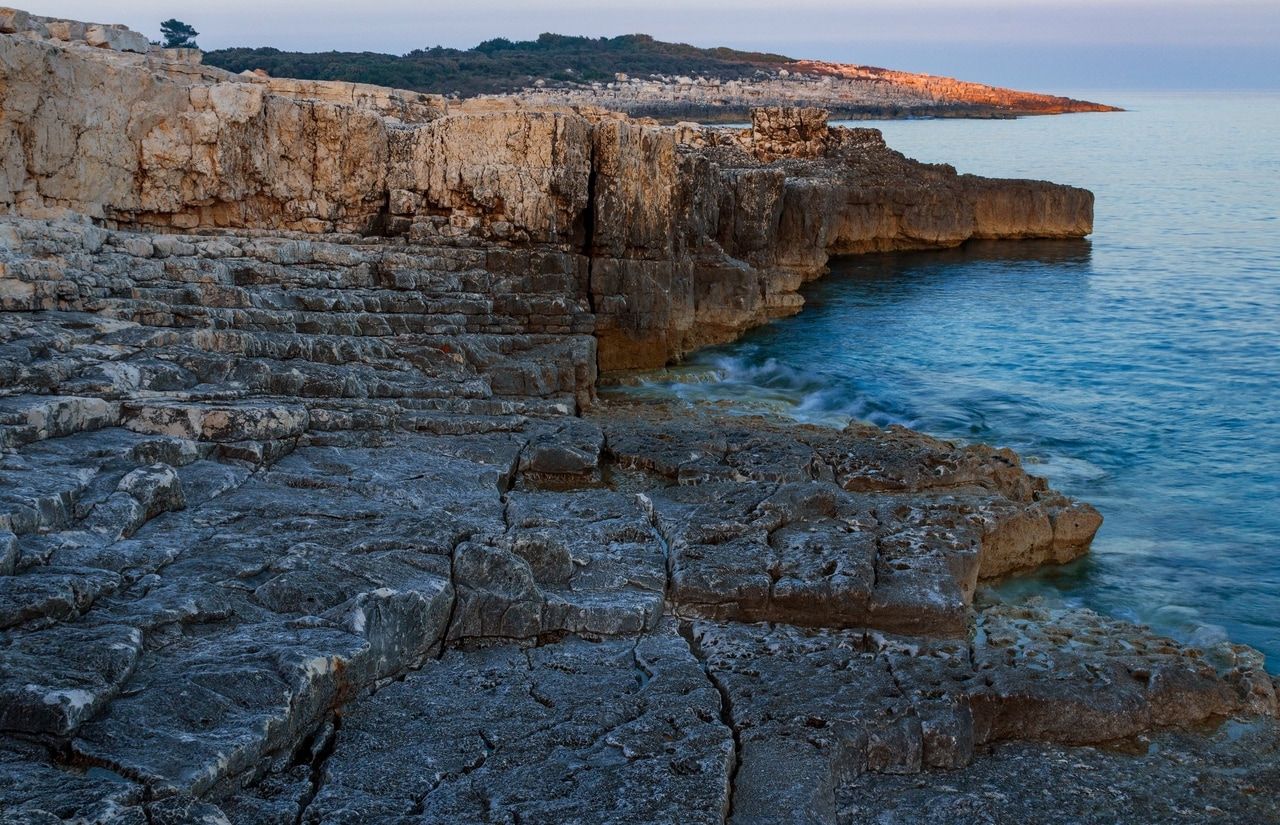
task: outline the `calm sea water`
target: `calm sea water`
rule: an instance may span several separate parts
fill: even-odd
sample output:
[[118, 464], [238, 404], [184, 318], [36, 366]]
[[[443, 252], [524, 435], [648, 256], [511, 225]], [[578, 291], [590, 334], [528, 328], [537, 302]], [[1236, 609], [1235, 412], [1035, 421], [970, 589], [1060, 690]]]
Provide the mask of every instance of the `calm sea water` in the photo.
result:
[[1106, 94], [1101, 96], [1130, 112], [992, 121], [878, 122], [891, 146], [920, 160], [952, 162], [960, 171], [999, 176], [1036, 177], [1085, 186], [1097, 195], [1095, 233], [1089, 241], [984, 243], [949, 252], [874, 255], [833, 261], [831, 275], [808, 289], [804, 313], [758, 330], [736, 344], [699, 353], [675, 377], [637, 390], [695, 399], [732, 399], [744, 410], [768, 408], [806, 420], [838, 424], [852, 416], [883, 425], [896, 422], [944, 437], [1011, 446], [1055, 486], [1098, 507], [1107, 519], [1087, 560], [1008, 582], [998, 592], [1012, 599], [1029, 592], [1147, 623], [1185, 640], [1205, 643], [1225, 636], [1263, 649], [1274, 672], [1280, 658], [1280, 94]]

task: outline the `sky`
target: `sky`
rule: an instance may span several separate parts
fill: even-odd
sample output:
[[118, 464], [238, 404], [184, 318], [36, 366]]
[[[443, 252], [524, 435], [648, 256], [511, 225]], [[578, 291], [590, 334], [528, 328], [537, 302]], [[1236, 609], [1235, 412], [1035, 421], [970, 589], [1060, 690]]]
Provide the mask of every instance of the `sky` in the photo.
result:
[[158, 38], [160, 21], [174, 16], [198, 29], [200, 47], [267, 46], [303, 51], [344, 50], [397, 53], [437, 45], [467, 48], [489, 38], [532, 39], [542, 32], [595, 36], [640, 33], [701, 46], [726, 46], [959, 77], [968, 80], [1060, 93], [1094, 89], [1280, 89], [1280, 0], [895, 0], [554, 0], [365, 0], [221, 0], [217, 3], [164, 0], [17, 0], [16, 5], [34, 13], [97, 22], [119, 22]]

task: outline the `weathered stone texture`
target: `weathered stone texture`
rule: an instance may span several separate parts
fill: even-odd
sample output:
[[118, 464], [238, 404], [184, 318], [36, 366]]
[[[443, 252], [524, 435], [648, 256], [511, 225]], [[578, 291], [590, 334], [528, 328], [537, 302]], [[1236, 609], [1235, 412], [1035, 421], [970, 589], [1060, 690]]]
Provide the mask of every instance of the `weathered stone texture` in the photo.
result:
[[597, 112], [444, 101], [352, 84], [290, 81], [210, 70], [159, 50], [138, 56], [35, 36], [29, 32], [0, 36], [3, 151], [0, 155], [0, 209], [29, 217], [84, 215], [120, 226], [186, 231], [253, 228], [318, 233], [347, 232], [409, 239], [414, 243], [547, 245], [591, 260], [585, 291], [597, 314], [600, 366], [606, 370], [656, 366], [704, 344], [729, 339], [747, 327], [799, 309], [799, 284], [823, 271], [828, 255], [879, 249], [953, 246], [973, 237], [1080, 236], [1091, 230], [1092, 197], [1082, 190], [1038, 182], [994, 182], [912, 162], [887, 149], [873, 130], [828, 129], [821, 110], [760, 109], [751, 129], [740, 133], [656, 127]]
[[[851, 633], [697, 623], [686, 632], [730, 706], [739, 749], [732, 822], [837, 822], [837, 794], [857, 797], [844, 788], [874, 786], [873, 774], [900, 775], [967, 767], [983, 746], [1011, 737], [1077, 744], [1109, 742], [1147, 730], [1153, 718], [1176, 706], [1182, 726], [1249, 708], [1251, 687], [1247, 678], [1220, 680], [1206, 663], [1158, 638], [1125, 638], [1118, 625], [1087, 612], [1055, 613], [1032, 607], [1013, 610], [997, 607], [981, 612], [972, 643], [933, 643], [872, 633]], [[1073, 650], [1045, 643], [1049, 635], [1080, 633], [1080, 646]], [[949, 783], [951, 774], [941, 774], [934, 784]]]
[[1274, 789], [1280, 781], [1280, 731], [1272, 724], [1245, 724], [1230, 722], [1210, 737], [1190, 732], [1171, 732], [1142, 737], [1130, 748], [1069, 747], [1025, 742], [1003, 744], [965, 770], [941, 775], [933, 782], [922, 782], [918, 776], [864, 775], [839, 791], [835, 822], [852, 824], [873, 819], [903, 825], [951, 825], [958, 822], [1054, 825], [1058, 823], [1165, 822], [1190, 823], [1262, 823], [1276, 820]]
[[[383, 690], [342, 721], [336, 746], [322, 768], [321, 788], [302, 822], [333, 822], [405, 819], [426, 822], [495, 821], [593, 822], [597, 821], [718, 823], [726, 805], [734, 756], [730, 731], [719, 722], [720, 698], [683, 640], [670, 629], [635, 641], [589, 643], [576, 639], [530, 650], [503, 646], [450, 652], [437, 664]], [[256, 800], [233, 804], [254, 810]]]

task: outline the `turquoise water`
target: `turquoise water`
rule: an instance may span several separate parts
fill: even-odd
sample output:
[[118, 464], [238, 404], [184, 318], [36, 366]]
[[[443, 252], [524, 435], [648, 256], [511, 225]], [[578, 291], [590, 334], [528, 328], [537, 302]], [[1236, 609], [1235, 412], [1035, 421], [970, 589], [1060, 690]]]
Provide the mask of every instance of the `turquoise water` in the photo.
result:
[[1207, 643], [1225, 636], [1263, 649], [1273, 671], [1280, 665], [1280, 175], [1280, 94], [1102, 95], [1131, 112], [994, 121], [880, 122], [889, 145], [921, 160], [950, 162], [962, 171], [999, 176], [1037, 177], [1089, 187], [1097, 196], [1095, 233], [1089, 241], [980, 244], [949, 252], [874, 255], [833, 261], [832, 274], [806, 291], [806, 312], [755, 331], [742, 341], [695, 355], [681, 380], [643, 389], [686, 398], [735, 399], [742, 409], [772, 408], [805, 420], [835, 423], [854, 417], [883, 425], [896, 422], [945, 437], [1011, 446], [1054, 485], [1097, 506], [1107, 519], [1087, 560], [1009, 582], [1000, 591], [1011, 598], [1029, 592], [1145, 622], [1185, 640]]

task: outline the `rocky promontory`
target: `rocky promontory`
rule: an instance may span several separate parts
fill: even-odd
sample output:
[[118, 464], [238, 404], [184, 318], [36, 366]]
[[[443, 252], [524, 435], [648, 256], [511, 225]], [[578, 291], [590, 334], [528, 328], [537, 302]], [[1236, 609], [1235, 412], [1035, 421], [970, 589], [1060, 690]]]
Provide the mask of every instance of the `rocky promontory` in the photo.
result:
[[562, 105], [591, 105], [667, 122], [689, 119], [714, 123], [733, 123], [747, 119], [752, 109], [764, 107], [810, 107], [827, 109], [835, 119], [856, 120], [879, 118], [972, 118], [995, 119], [1034, 115], [1122, 111], [1114, 106], [1053, 95], [1041, 94], [958, 80], [948, 77], [891, 70], [877, 67], [798, 59], [741, 77], [727, 78], [656, 73], [638, 78], [622, 72], [609, 81], [539, 81], [516, 92], [488, 96]]
[[588, 105], [671, 123], [683, 120], [727, 123], [747, 121], [751, 109], [768, 106], [827, 108], [836, 119], [949, 117], [972, 118], [1009, 118], [1027, 115], [1120, 111], [1110, 105], [959, 80], [954, 78], [886, 69], [872, 66], [790, 58], [783, 55], [664, 42], [643, 34], [595, 38], [544, 33], [534, 41], [512, 41], [499, 37], [465, 50], [437, 47], [396, 55], [367, 52], [290, 52], [268, 47], [219, 49], [208, 53], [205, 62], [228, 70], [257, 72], [275, 76], [393, 84], [425, 92], [444, 93], [454, 98], [492, 97], [549, 105]]
[[[602, 403], [594, 390], [601, 371], [655, 366], [801, 307], [798, 288], [838, 253], [956, 246], [971, 238], [1080, 237], [1092, 230], [1092, 195], [1046, 182], [985, 180], [903, 158], [871, 130], [830, 129], [822, 110], [758, 109], [748, 130], [658, 126], [595, 108], [451, 100], [379, 87], [232, 75], [118, 28], [0, 11], [0, 786], [0, 822], [157, 823], [520, 822], [779, 822], [934, 821], [915, 800], [980, 821], [1051, 821], [1068, 798], [1079, 821], [1142, 819], [1140, 790], [1200, 783], [1200, 795], [1166, 797], [1254, 822], [1274, 815], [1276, 687], [1255, 650], [1229, 644], [1198, 650], [1084, 609], [987, 603], [980, 583], [1084, 554], [1101, 520], [1094, 508], [1051, 490], [1007, 450], [954, 444], [899, 428], [797, 426], [710, 409]], [[1087, 746], [1119, 744], [1167, 753], [1138, 758]], [[981, 791], [1013, 768], [1008, 799]], [[1095, 794], [1101, 775], [1124, 778], [1120, 793]]]

